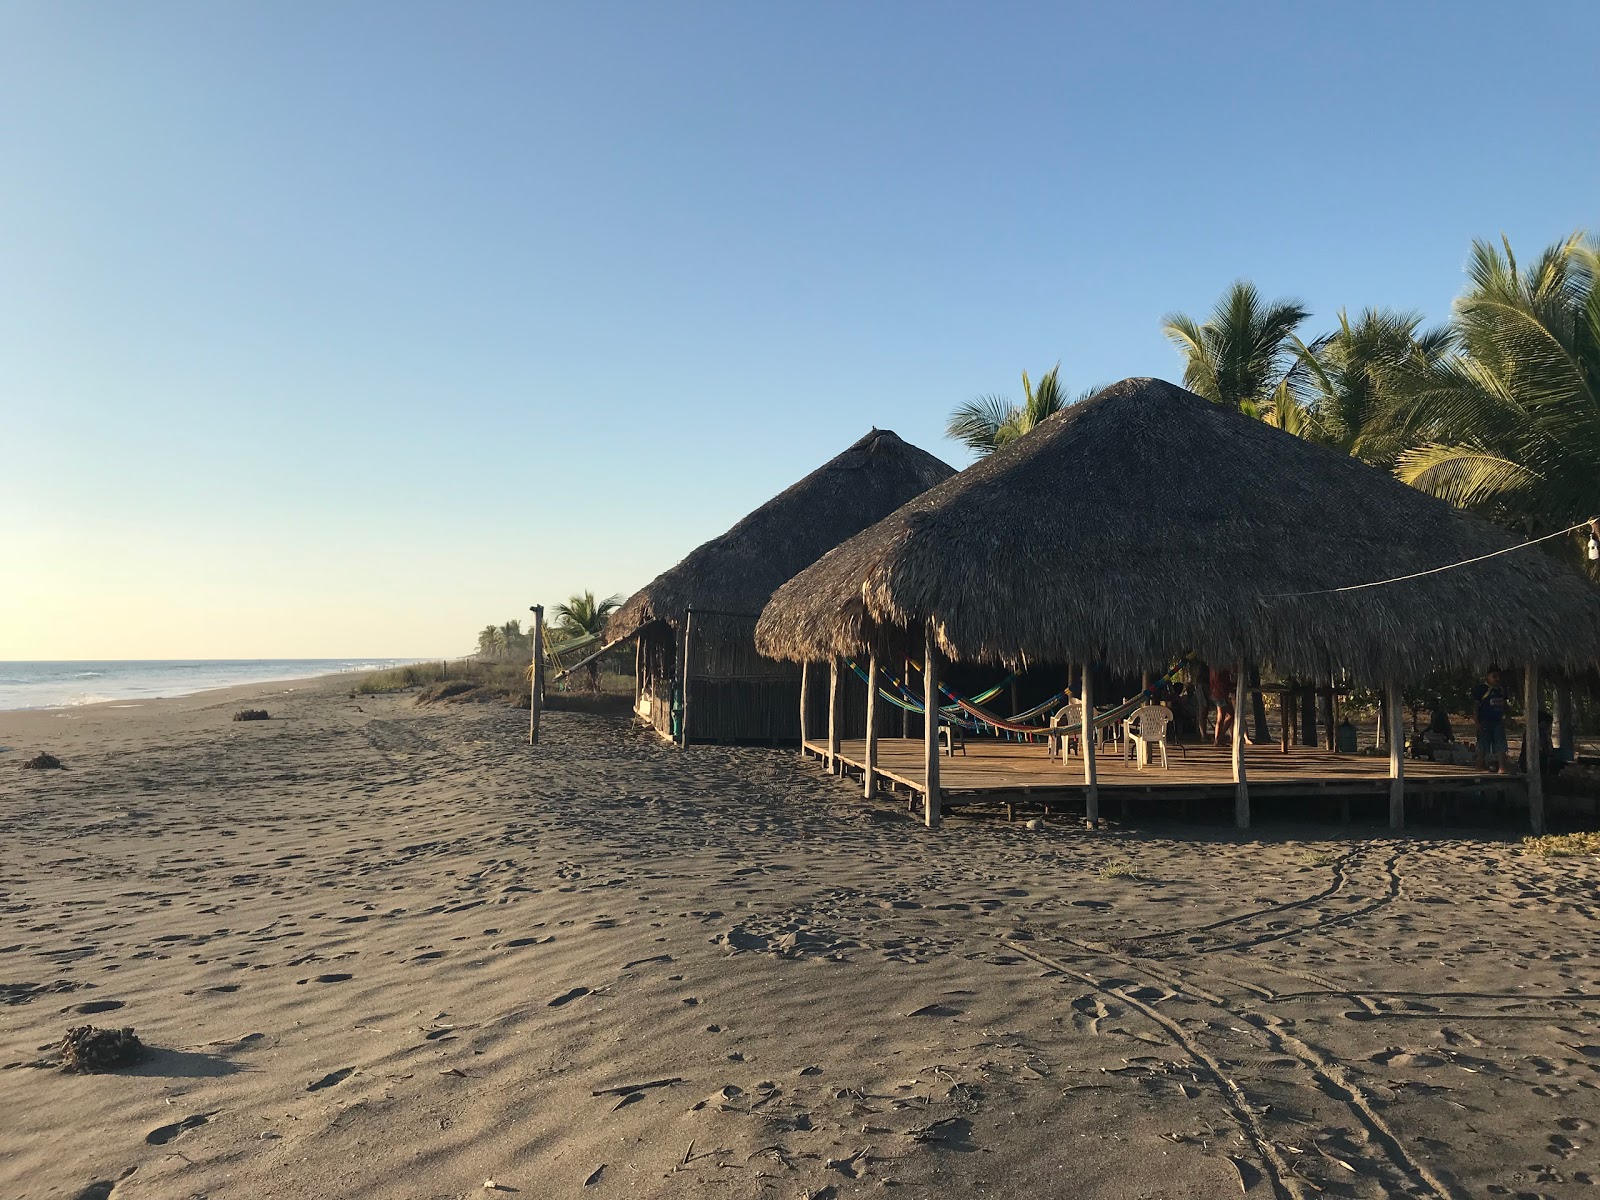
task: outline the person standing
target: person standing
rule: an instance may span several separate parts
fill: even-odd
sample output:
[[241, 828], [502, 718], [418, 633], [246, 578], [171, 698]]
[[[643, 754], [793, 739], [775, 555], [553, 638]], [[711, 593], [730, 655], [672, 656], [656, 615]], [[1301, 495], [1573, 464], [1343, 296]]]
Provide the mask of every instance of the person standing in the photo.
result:
[[1212, 703], [1217, 711], [1214, 744], [1221, 745], [1225, 736], [1231, 739], [1231, 729], [1236, 716], [1234, 709], [1235, 701], [1236, 679], [1233, 672], [1225, 669], [1212, 668], [1209, 673], [1208, 688]]
[[1498, 667], [1491, 666], [1486, 674], [1484, 682], [1475, 686], [1471, 694], [1475, 709], [1476, 727], [1477, 767], [1478, 771], [1487, 771], [1489, 758], [1495, 759], [1495, 773], [1506, 773], [1507, 741], [1505, 723], [1505, 715], [1509, 697], [1501, 685], [1501, 673]]

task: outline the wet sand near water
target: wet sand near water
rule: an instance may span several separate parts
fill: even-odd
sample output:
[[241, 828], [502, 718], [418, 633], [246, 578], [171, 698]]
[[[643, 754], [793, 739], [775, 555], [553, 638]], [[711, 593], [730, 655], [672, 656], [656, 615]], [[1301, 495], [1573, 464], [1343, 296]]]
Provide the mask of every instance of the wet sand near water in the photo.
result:
[[[1595, 862], [1538, 859], [1495, 837], [1382, 836], [1320, 826], [1233, 831], [1155, 822], [1092, 833], [1063, 818], [1041, 829], [958, 817], [933, 834], [785, 751], [704, 747], [685, 755], [615, 721], [553, 712], [536, 752], [522, 741], [525, 714], [489, 706], [417, 707], [409, 696], [347, 697], [348, 680], [236, 689], [131, 708], [0, 715], [0, 1193], [3, 1197], [774, 1197], [1196, 1197], [1591, 1197], [1600, 1172], [1600, 953]], [[41, 1065], [68, 1025], [132, 1025], [155, 1050], [144, 1064], [113, 1076], [71, 1076]], [[56, 753], [68, 771], [17, 770], [37, 750]], [[229, 721], [245, 705], [271, 710], [268, 722]]]

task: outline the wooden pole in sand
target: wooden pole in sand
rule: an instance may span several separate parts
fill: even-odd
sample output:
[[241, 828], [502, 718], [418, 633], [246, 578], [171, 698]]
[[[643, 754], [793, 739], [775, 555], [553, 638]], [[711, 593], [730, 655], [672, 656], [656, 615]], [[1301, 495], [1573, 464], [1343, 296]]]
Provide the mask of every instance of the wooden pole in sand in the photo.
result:
[[800, 755], [803, 760], [807, 755], [809, 692], [809, 662], [803, 662], [800, 683], [799, 712], [800, 745]]
[[1092, 665], [1087, 663], [1083, 667], [1081, 694], [1080, 745], [1084, 760], [1085, 800], [1086, 818], [1091, 828], [1098, 828], [1100, 818], [1097, 774], [1096, 733], [1094, 722], [1094, 706], [1092, 684]]
[[842, 705], [842, 692], [838, 659], [832, 659], [830, 663], [830, 670], [827, 765], [830, 772], [836, 775], [843, 774], [840, 758]]
[[1525, 667], [1525, 720], [1523, 747], [1532, 833], [1537, 836], [1545, 833], [1545, 817], [1541, 762], [1541, 741], [1538, 716], [1541, 698], [1537, 666], [1531, 663]]
[[925, 631], [924, 694], [925, 823], [929, 829], [939, 828], [941, 820], [940, 761], [938, 671], [933, 628], [930, 621]]
[[875, 797], [878, 753], [878, 733], [877, 729], [878, 709], [878, 655], [875, 645], [869, 655], [866, 711], [865, 750], [865, 763], [863, 771], [863, 796], [869, 800]]
[[531, 644], [532, 658], [530, 666], [530, 707], [529, 744], [534, 745], [538, 743], [540, 712], [543, 696], [544, 673], [543, 666], [543, 605], [535, 605], [529, 607], [534, 616]]
[[1389, 755], [1390, 793], [1390, 827], [1394, 830], [1404, 829], [1404, 753], [1403, 710], [1400, 685], [1391, 681], [1385, 685], [1385, 710]]
[[685, 749], [689, 744], [690, 716], [690, 667], [692, 624], [692, 610], [686, 610], [682, 642], [681, 669], [680, 746]]
[[1231, 751], [1233, 778], [1235, 783], [1235, 822], [1238, 829], [1249, 829], [1251, 820], [1247, 773], [1244, 749], [1244, 708], [1246, 701], [1245, 666], [1242, 661], [1236, 665], [1236, 691], [1234, 701], [1234, 714], [1231, 732]]

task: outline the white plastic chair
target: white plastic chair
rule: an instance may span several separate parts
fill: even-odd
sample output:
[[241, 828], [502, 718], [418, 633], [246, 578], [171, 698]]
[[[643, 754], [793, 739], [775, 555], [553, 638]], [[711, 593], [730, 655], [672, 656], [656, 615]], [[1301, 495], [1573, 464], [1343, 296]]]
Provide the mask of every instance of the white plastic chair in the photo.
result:
[[1125, 724], [1127, 739], [1124, 757], [1136, 755], [1136, 765], [1139, 770], [1149, 763], [1152, 746], [1159, 747], [1163, 769], [1168, 769], [1167, 731], [1173, 719], [1173, 713], [1164, 705], [1144, 705]]
[[1069, 757], [1072, 739], [1081, 736], [1082, 710], [1081, 700], [1069, 699], [1051, 718], [1049, 723], [1051, 731], [1048, 740], [1048, 757]]

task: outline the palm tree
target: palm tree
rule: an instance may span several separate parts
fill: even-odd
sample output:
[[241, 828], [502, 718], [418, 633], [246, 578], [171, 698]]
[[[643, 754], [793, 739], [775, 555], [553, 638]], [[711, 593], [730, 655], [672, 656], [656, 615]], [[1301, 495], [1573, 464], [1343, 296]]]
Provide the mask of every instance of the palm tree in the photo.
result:
[[519, 619], [514, 619], [503, 624], [499, 629], [501, 636], [503, 652], [507, 657], [531, 651], [531, 636], [522, 632]]
[[[588, 635], [601, 637], [610, 614], [624, 601], [622, 595], [614, 595], [598, 601], [591, 590], [570, 597], [565, 603], [554, 606], [552, 616], [557, 630], [572, 637]], [[597, 658], [586, 666], [592, 691], [598, 692], [601, 664]]]
[[1419, 332], [1421, 315], [1368, 307], [1354, 321], [1341, 308], [1338, 329], [1308, 345], [1291, 335], [1305, 383], [1305, 436], [1380, 466], [1392, 467], [1398, 450], [1392, 439], [1385, 437], [1377, 422], [1388, 382], [1399, 370], [1436, 363], [1452, 348], [1453, 332], [1445, 327]]
[[1052, 415], [1092, 394], [1096, 389], [1090, 389], [1069, 400], [1059, 382], [1059, 362], [1033, 384], [1025, 370], [1021, 375], [1025, 399], [1022, 405], [1015, 405], [1006, 397], [993, 394], [978, 397], [957, 407], [947, 422], [946, 435], [966, 445], [981, 457], [1020, 438]]
[[503, 635], [499, 627], [492, 625], [488, 625], [478, 634], [477, 643], [477, 654], [479, 658], [490, 658], [497, 657], [497, 652], [502, 640]]
[[1600, 244], [1576, 234], [1544, 251], [1532, 265], [1520, 267], [1508, 242], [1475, 242], [1468, 267], [1469, 287], [1454, 305], [1457, 350], [1430, 363], [1410, 363], [1395, 373], [1393, 398], [1386, 411], [1387, 429], [1404, 444], [1394, 470], [1405, 482], [1531, 535], [1556, 531], [1600, 511]]
[[1233, 283], [1204, 324], [1178, 312], [1165, 317], [1162, 330], [1185, 358], [1184, 386], [1208, 399], [1285, 428], [1302, 428], [1307, 414], [1299, 397], [1301, 381], [1293, 334], [1310, 313], [1297, 301], [1283, 300], [1265, 303], [1254, 284], [1244, 280]]

